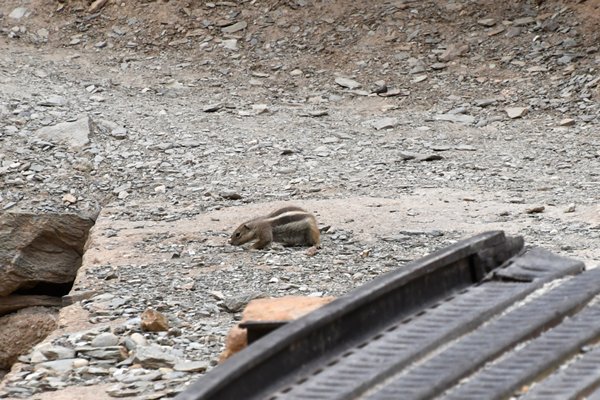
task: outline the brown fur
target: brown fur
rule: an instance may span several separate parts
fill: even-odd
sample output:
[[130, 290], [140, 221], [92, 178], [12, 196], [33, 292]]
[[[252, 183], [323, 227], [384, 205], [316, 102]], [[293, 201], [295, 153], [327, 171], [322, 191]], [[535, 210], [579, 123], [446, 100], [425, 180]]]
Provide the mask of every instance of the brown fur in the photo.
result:
[[314, 216], [301, 208], [294, 206], [288, 206], [277, 210], [265, 216], [252, 219], [243, 223], [235, 230], [228, 242], [233, 245], [241, 245], [256, 240], [256, 242], [251, 247], [255, 249], [262, 249], [270, 245], [273, 241], [282, 243], [286, 246], [320, 246], [320, 233], [318, 229], [316, 220]]

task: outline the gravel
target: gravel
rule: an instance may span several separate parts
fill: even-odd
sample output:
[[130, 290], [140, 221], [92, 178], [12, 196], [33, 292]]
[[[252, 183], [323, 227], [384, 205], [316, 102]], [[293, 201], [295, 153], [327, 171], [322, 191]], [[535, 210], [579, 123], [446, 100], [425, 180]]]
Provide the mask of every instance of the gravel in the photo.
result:
[[[37, 0], [22, 4], [14, 0], [0, 5], [0, 209], [7, 211], [80, 212], [105, 208], [104, 218], [129, 222], [133, 228], [146, 229], [153, 223], [177, 223], [221, 210], [275, 201], [296, 202], [366, 198], [406, 199], [429, 189], [433, 200], [450, 201], [446, 194], [468, 190], [479, 195], [462, 199], [457, 209], [494, 200], [512, 211], [490, 212], [482, 222], [516, 224], [528, 242], [570, 255], [587, 257], [600, 242], [599, 186], [600, 60], [597, 20], [584, 18], [586, 4], [570, 6], [547, 0], [538, 8], [525, 1], [478, 5], [444, 1], [360, 3], [339, 0], [329, 4], [303, 2], [200, 3], [185, 7], [181, 2], [106, 5], [93, 14], [77, 3], [60, 3], [58, 12], [46, 18], [53, 6]], [[227, 332], [251, 298], [288, 295], [337, 296], [388, 271], [466, 236], [462, 229], [435, 227], [436, 214], [424, 214], [417, 202], [402, 217], [430, 220], [434, 228], [378, 234], [377, 226], [363, 227], [377, 238], [373, 241], [362, 240], [362, 230], [348, 228], [352, 218], [323, 229], [324, 248], [311, 258], [302, 250], [277, 247], [257, 253], [221, 245], [229, 233], [223, 228], [184, 240], [172, 233], [158, 232], [135, 244], [135, 251], [156, 256], [151, 262], [100, 263], [87, 268], [81, 290], [101, 290], [100, 294], [80, 302], [97, 328], [57, 336], [47, 349], [36, 349], [21, 358], [21, 370], [9, 375], [0, 396], [24, 397], [69, 386], [113, 384], [107, 392], [112, 397], [160, 398], [174, 396], [203, 372], [215, 366]], [[150, 306], [169, 317], [169, 331], [143, 332], [139, 315]], [[96, 234], [119, 240], [122, 232], [115, 227]], [[576, 222], [568, 217], [590, 209], [590, 217]]]

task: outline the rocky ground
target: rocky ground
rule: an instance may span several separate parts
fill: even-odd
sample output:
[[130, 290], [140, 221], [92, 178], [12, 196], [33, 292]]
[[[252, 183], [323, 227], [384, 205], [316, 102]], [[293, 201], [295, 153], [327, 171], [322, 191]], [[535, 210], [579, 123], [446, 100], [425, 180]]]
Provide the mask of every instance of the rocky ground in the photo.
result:
[[[245, 303], [253, 297], [298, 294], [314, 296], [339, 295], [410, 260], [477, 232], [494, 228], [525, 236], [527, 243], [585, 260], [591, 266], [600, 262], [600, 135], [600, 2], [520, 1], [323, 1], [155, 2], [149, 1], [90, 3], [77, 1], [4, 0], [0, 7], [0, 208], [5, 211], [80, 212], [102, 209], [73, 292], [89, 298], [61, 311], [62, 328], [18, 364], [4, 380], [0, 397], [59, 399], [124, 397], [156, 398], [173, 396], [200, 374], [215, 365], [226, 333]], [[323, 230], [323, 249], [315, 255], [275, 246], [269, 251], [252, 252], [226, 245], [227, 236], [241, 220], [293, 202], [315, 212]], [[143, 333], [138, 326], [140, 313], [149, 306], [166, 314], [172, 329], [163, 333]]]

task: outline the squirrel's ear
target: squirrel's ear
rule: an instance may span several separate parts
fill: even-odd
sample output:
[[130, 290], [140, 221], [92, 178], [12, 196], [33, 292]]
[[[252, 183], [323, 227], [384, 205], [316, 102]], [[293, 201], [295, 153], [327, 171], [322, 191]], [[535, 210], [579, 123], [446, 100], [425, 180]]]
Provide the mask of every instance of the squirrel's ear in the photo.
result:
[[250, 227], [246, 224], [245, 224], [242, 226], [246, 229], [250, 230]]

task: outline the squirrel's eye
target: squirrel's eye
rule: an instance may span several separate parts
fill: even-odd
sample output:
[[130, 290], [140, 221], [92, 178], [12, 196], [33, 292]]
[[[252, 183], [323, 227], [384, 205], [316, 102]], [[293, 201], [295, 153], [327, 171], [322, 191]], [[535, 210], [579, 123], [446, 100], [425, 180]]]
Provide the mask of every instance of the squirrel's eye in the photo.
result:
[[235, 235], [235, 237], [240, 237], [241, 233], [240, 235], [240, 232], [237, 232]]

